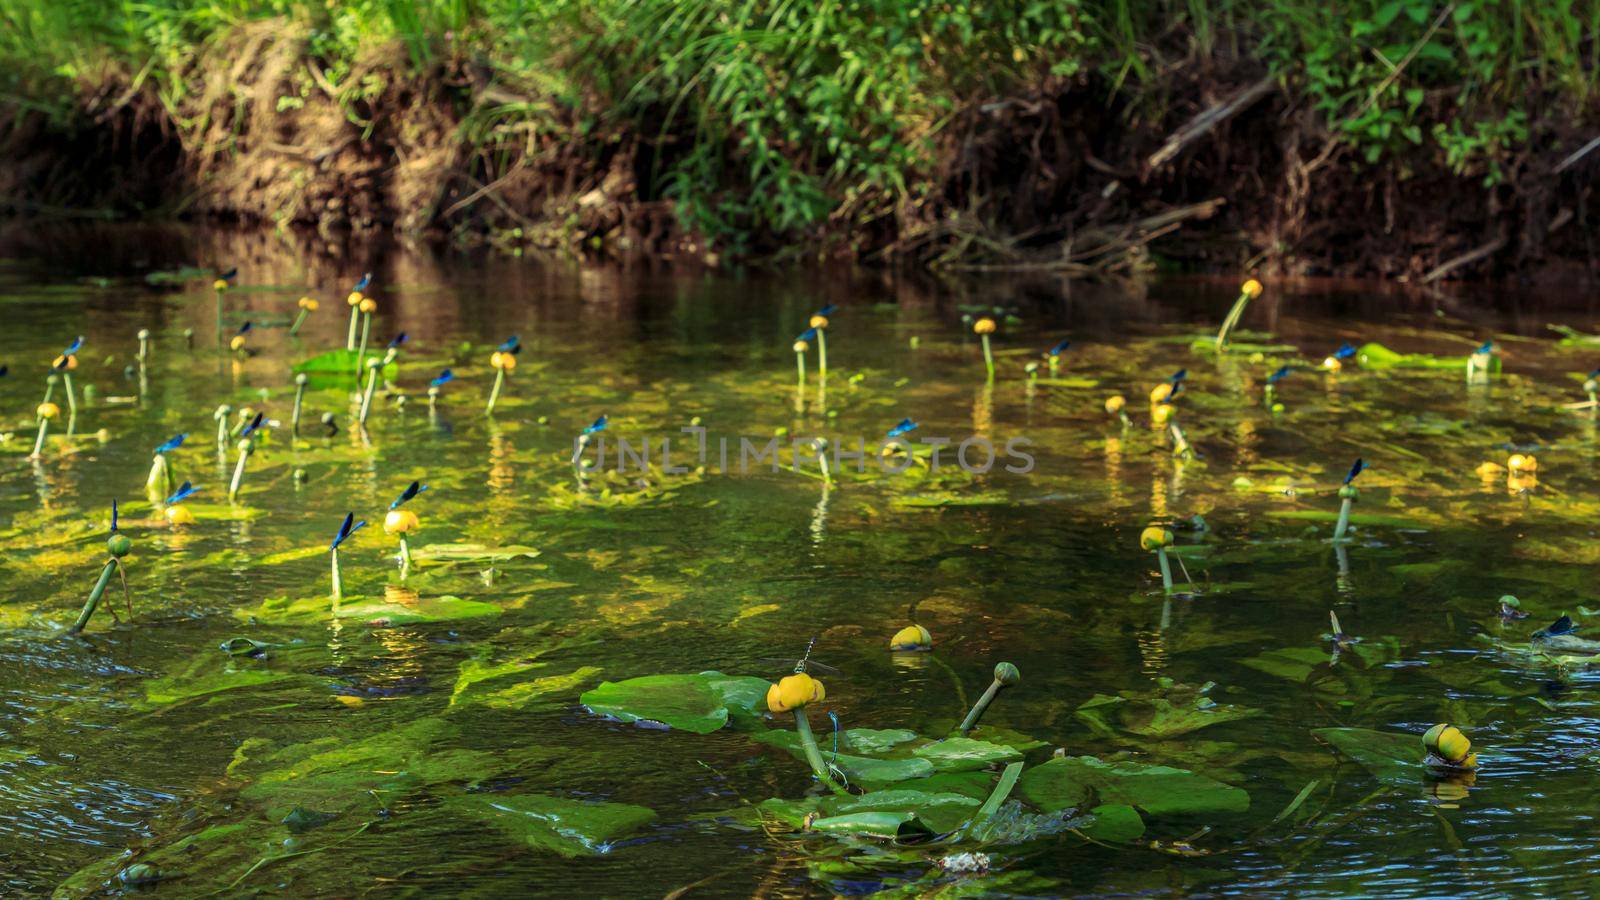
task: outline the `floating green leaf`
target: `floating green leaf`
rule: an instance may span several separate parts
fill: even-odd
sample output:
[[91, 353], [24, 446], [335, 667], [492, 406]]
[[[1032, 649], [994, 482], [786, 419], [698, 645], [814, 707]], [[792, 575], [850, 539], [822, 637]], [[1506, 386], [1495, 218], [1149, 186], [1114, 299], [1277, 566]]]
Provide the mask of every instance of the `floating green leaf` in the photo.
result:
[[607, 716], [629, 723], [655, 724], [696, 733], [710, 733], [724, 728], [733, 714], [756, 717], [757, 704], [763, 703], [769, 685], [765, 680], [751, 677], [732, 677], [713, 672], [695, 674], [643, 676], [619, 682], [605, 682], [580, 696], [580, 702], [596, 715]]
[[645, 807], [621, 803], [586, 801], [539, 795], [500, 796], [491, 795], [458, 798], [449, 802], [448, 807], [459, 814], [487, 823], [531, 849], [569, 857], [596, 855], [610, 852], [610, 843], [637, 830], [656, 819], [655, 811]]
[[1019, 795], [1040, 808], [1052, 812], [1067, 808], [1083, 808], [1091, 795], [1105, 804], [1122, 804], [1134, 807], [1153, 817], [1224, 812], [1242, 812], [1249, 807], [1249, 796], [1245, 791], [1182, 769], [1127, 761], [1105, 762], [1090, 756], [1057, 758], [1027, 770], [1019, 786]]

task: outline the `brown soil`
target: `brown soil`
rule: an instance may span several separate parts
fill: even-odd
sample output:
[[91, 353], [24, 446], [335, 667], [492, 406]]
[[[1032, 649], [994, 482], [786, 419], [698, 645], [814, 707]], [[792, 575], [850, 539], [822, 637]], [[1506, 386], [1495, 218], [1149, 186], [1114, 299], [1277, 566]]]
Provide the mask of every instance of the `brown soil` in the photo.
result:
[[[1426, 159], [1376, 170], [1355, 163], [1288, 91], [1242, 66], [1173, 72], [1157, 117], [1108, 104], [1109, 87], [1090, 78], [1046, 82], [1029, 94], [973, 102], [946, 130], [934, 189], [922, 203], [834, 217], [855, 226], [814, 236], [818, 251], [845, 257], [926, 263], [938, 266], [1091, 273], [1171, 265], [1203, 270], [1291, 275], [1377, 275], [1421, 282], [1486, 276], [1589, 281], [1598, 271], [1586, 210], [1600, 153], [1556, 172], [1558, 156], [1529, 150], [1510, 162], [1505, 183], [1484, 188], [1480, 173], [1457, 175]], [[618, 253], [713, 258], [646, 184], [655, 136], [587, 131], [547, 98], [509, 96], [471, 63], [457, 60], [408, 76], [376, 63], [345, 78], [364, 94], [341, 98], [306, 52], [306, 34], [278, 21], [242, 28], [203, 51], [190, 78], [194, 90], [173, 109], [110, 78], [87, 96], [82, 123], [63, 129], [32, 113], [8, 115], [0, 131], [0, 209], [35, 215], [185, 215], [312, 228], [328, 238], [350, 230], [390, 228], [406, 233], [438, 232], [487, 242]], [[1152, 165], [1152, 156], [1183, 126], [1247, 93], [1252, 84], [1261, 90], [1169, 158]], [[484, 121], [486, 110], [509, 101], [544, 106], [546, 127], [521, 129]], [[370, 59], [405, 59], [399, 47], [373, 53]], [[1545, 124], [1539, 139], [1570, 138]], [[757, 250], [782, 247], [755, 236]]]

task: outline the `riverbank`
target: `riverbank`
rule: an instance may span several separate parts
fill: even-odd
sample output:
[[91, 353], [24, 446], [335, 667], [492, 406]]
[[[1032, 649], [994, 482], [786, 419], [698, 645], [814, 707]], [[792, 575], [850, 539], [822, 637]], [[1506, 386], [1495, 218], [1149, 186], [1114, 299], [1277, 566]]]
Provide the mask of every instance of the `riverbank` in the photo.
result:
[[911, 4], [798, 11], [780, 4], [571, 2], [354, 5], [335, 14], [284, 1], [251, 11], [166, 2], [85, 13], [29, 0], [9, 9], [0, 57], [13, 72], [1, 134], [0, 201], [9, 212], [40, 216], [193, 216], [338, 232], [381, 228], [501, 246], [701, 260], [839, 258], [963, 269], [1007, 268], [1080, 274], [1158, 268], [1292, 275], [1374, 275], [1429, 283], [1458, 278], [1585, 279], [1596, 270], [1586, 204], [1600, 154], [1588, 152], [1595, 125], [1595, 24], [1554, 11], [1394, 2], [1354, 15], [1283, 0], [1228, 3], [1199, 11], [1146, 1], [1103, 7]]

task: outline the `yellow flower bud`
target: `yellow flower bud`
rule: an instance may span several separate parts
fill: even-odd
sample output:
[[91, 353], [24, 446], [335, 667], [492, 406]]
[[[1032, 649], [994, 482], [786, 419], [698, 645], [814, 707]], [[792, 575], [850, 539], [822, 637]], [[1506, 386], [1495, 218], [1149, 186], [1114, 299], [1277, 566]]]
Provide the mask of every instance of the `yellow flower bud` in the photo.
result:
[[767, 696], [767, 706], [772, 712], [780, 713], [802, 708], [810, 703], [822, 701], [825, 697], [825, 690], [822, 682], [805, 673], [801, 672], [783, 678], [776, 684], [770, 686]]
[[35, 412], [39, 418], [48, 419], [52, 419], [60, 415], [60, 410], [56, 403], [50, 402], [40, 403]]
[[1157, 425], [1164, 425], [1174, 416], [1175, 408], [1169, 404], [1161, 404], [1154, 407], [1151, 412], [1153, 423]]
[[1263, 292], [1263, 287], [1259, 281], [1253, 278], [1244, 282], [1241, 288], [1241, 292], [1245, 295], [1253, 299], [1259, 296]]
[[353, 291], [347, 296], [346, 300], [347, 304], [352, 307], [356, 307], [360, 305], [363, 299], [363, 295], [358, 291]]
[[1506, 462], [1506, 469], [1515, 474], [1533, 473], [1537, 471], [1538, 465], [1536, 458], [1532, 455], [1512, 454]]
[[997, 327], [995, 321], [989, 317], [984, 317], [977, 320], [973, 325], [973, 329], [976, 334], [983, 335], [991, 334], [995, 332]]
[[319, 302], [313, 298], [303, 297], [296, 302], [299, 308], [309, 311], [313, 311], [317, 310], [319, 306]]
[[219, 278], [214, 281], [212, 286], [215, 291], [224, 291], [228, 289], [229, 283], [224, 279]]
[[931, 649], [932, 641], [930, 632], [924, 627], [920, 625], [910, 625], [900, 629], [890, 640], [890, 650], [895, 651], [925, 650]]
[[1342, 370], [1342, 363], [1339, 359], [1329, 356], [1322, 361], [1322, 367], [1331, 372], [1337, 372]]
[[1453, 767], [1464, 768], [1476, 768], [1476, 756], [1471, 751], [1471, 741], [1455, 726], [1442, 723], [1431, 727], [1423, 737], [1424, 746], [1427, 751]]
[[383, 527], [386, 534], [408, 534], [420, 527], [419, 519], [413, 512], [403, 509], [389, 510], [384, 521]]
[[824, 329], [829, 326], [829, 321], [826, 316], [820, 315], [813, 315], [809, 321], [809, 327], [819, 329]]
[[52, 363], [52, 368], [58, 369], [75, 370], [78, 366], [78, 361], [76, 355], [61, 355], [54, 359]]
[[230, 342], [230, 346], [233, 351], [238, 351], [244, 348], [246, 344], [246, 339], [244, 335], [235, 335]]
[[1170, 398], [1173, 392], [1173, 384], [1164, 382], [1157, 385], [1150, 391], [1149, 397], [1151, 404], [1159, 404]]
[[1116, 415], [1122, 412], [1126, 404], [1125, 398], [1119, 394], [1107, 398], [1104, 404], [1105, 411], [1111, 415]]
[[1147, 551], [1153, 551], [1163, 547], [1170, 546], [1173, 542], [1173, 536], [1170, 531], [1162, 527], [1153, 525], [1146, 528], [1140, 533], [1140, 547]]
[[164, 516], [173, 527], [190, 525], [194, 523], [195, 518], [191, 510], [184, 506], [177, 505], [164, 508]]
[[497, 351], [491, 355], [491, 365], [496, 368], [509, 371], [515, 368], [516, 364], [516, 359], [515, 355], [507, 352]]
[[365, 297], [359, 302], [359, 308], [362, 313], [370, 314], [376, 311], [377, 307], [376, 301]]
[[793, 345], [793, 350], [798, 354], [807, 352], [809, 345], [805, 340], [796, 340]]

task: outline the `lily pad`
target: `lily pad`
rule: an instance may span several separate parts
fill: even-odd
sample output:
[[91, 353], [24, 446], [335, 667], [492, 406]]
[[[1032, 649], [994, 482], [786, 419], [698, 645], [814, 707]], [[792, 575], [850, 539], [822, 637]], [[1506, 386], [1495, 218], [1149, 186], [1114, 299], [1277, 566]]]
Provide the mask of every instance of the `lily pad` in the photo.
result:
[[411, 550], [413, 562], [502, 562], [518, 558], [534, 558], [540, 555], [541, 551], [530, 546], [514, 545], [495, 547], [472, 543], [456, 543], [452, 544], [429, 544]]
[[1249, 796], [1245, 791], [1183, 769], [1128, 761], [1106, 762], [1091, 756], [1057, 758], [1026, 771], [1018, 787], [1019, 794], [1029, 802], [1046, 811], [1085, 807], [1092, 796], [1106, 804], [1121, 804], [1133, 807], [1153, 817], [1243, 811], [1249, 807]]
[[580, 702], [594, 714], [613, 718], [626, 723], [652, 724], [701, 734], [712, 733], [724, 727], [733, 716], [755, 718], [759, 704], [764, 702], [769, 683], [760, 678], [727, 676], [716, 672], [645, 676], [618, 682], [605, 682], [580, 696]]
[[1423, 770], [1421, 741], [1417, 735], [1382, 732], [1358, 728], [1322, 728], [1311, 731], [1314, 736], [1330, 744], [1343, 755], [1355, 762], [1383, 782], [1401, 784], [1415, 783]]
[[504, 612], [498, 605], [446, 595], [437, 597], [420, 597], [404, 602], [356, 597], [346, 599], [337, 603], [326, 597], [294, 598], [269, 598], [256, 607], [235, 610], [235, 616], [248, 621], [289, 624], [311, 624], [325, 622], [333, 618], [381, 627], [497, 616]]
[[568, 857], [600, 855], [610, 852], [613, 841], [639, 829], [656, 818], [655, 812], [648, 808], [629, 804], [575, 800], [541, 795], [500, 796], [493, 795], [460, 798], [450, 801], [449, 807], [463, 815], [485, 822], [532, 849]]
[[928, 760], [937, 771], [960, 772], [987, 768], [997, 764], [1014, 762], [1022, 759], [1022, 754], [1012, 747], [961, 737], [954, 737], [916, 747], [911, 753], [916, 757]]
[[821, 816], [810, 826], [815, 830], [839, 833], [861, 833], [879, 837], [904, 836], [912, 832], [931, 833], [953, 832], [967, 823], [980, 807], [980, 800], [962, 794], [899, 788], [871, 792], [855, 797], [828, 796], [798, 801], [772, 799], [759, 804], [760, 811], [795, 829], [804, 828], [805, 816], [815, 813]]

